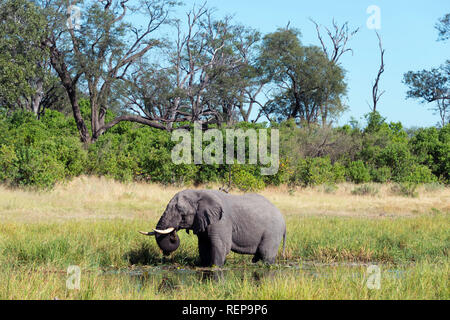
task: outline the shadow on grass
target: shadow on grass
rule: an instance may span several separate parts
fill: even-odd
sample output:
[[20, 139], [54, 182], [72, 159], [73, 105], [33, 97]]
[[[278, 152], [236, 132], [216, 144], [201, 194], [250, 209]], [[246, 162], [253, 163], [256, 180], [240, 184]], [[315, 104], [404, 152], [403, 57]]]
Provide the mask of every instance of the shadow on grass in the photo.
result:
[[129, 265], [156, 265], [161, 263], [161, 255], [159, 251], [155, 247], [150, 245], [150, 244], [145, 242], [140, 245], [140, 247], [135, 248], [125, 253], [123, 258], [128, 261]]
[[140, 244], [140, 246], [131, 250], [124, 254], [123, 258], [131, 265], [143, 265], [147, 266], [168, 265], [172, 264], [193, 267], [199, 266], [199, 258], [191, 255], [184, 250], [179, 250], [167, 257], [164, 257], [159, 249], [155, 246], [153, 246], [147, 242], [145, 242]]

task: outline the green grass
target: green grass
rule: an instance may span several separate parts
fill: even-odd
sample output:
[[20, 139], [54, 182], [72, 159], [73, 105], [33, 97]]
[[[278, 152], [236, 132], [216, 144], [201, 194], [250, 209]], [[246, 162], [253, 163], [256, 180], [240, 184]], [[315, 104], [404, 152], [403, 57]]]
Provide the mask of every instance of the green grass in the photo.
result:
[[[55, 297], [62, 299], [220, 299], [450, 299], [448, 285], [450, 236], [449, 232], [450, 220], [448, 213], [434, 212], [413, 217], [393, 218], [287, 216], [288, 235], [285, 260], [280, 256], [277, 266], [252, 265], [250, 256], [230, 254], [225, 267], [225, 277], [198, 281], [199, 271], [196, 265], [198, 256], [195, 236], [180, 232], [181, 246], [171, 257], [163, 258], [153, 238], [142, 237], [136, 231], [154, 226], [157, 221], [116, 219], [110, 220], [27, 223], [11, 221], [0, 224], [0, 299], [51, 299]], [[382, 271], [382, 290], [369, 290], [366, 285], [365, 273], [367, 265], [372, 263], [380, 264]], [[82, 284], [80, 290], [67, 290], [65, 286], [68, 265], [78, 265], [82, 270]], [[301, 267], [308, 261], [314, 261], [317, 269], [313, 273]], [[131, 276], [133, 270], [148, 270], [150, 276], [135, 277]], [[401, 270], [402, 277], [393, 277], [389, 270]], [[254, 280], [254, 272], [263, 272], [257, 281]], [[169, 269], [165, 274], [153, 272], [165, 268]], [[178, 269], [187, 270], [180, 279]]]

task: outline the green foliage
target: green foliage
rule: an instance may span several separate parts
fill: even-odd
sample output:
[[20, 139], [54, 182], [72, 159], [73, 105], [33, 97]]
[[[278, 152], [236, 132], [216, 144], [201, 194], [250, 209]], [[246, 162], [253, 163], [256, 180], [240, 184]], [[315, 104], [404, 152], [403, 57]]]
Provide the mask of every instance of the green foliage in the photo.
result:
[[[127, 122], [119, 123], [86, 149], [79, 141], [78, 132], [73, 119], [53, 110], [47, 110], [39, 121], [30, 112], [15, 112], [8, 116], [0, 115], [0, 181], [10, 186], [30, 186], [40, 188], [50, 188], [56, 183], [84, 174], [91, 174], [110, 177], [123, 182], [139, 181], [183, 185], [217, 183], [228, 181], [229, 165], [188, 164], [176, 165], [172, 162], [171, 151], [175, 145], [169, 132]], [[286, 183], [292, 186], [307, 186], [324, 185], [324, 189], [334, 192], [332, 186], [347, 180], [358, 184], [395, 182], [400, 184], [398, 194], [408, 194], [403, 185], [416, 184], [448, 183], [450, 168], [450, 125], [440, 129], [433, 128], [421, 129], [412, 132], [409, 139], [400, 123], [386, 124], [380, 116], [372, 115], [371, 125], [363, 129], [345, 127], [322, 131], [317, 128], [299, 129], [294, 122], [283, 123], [280, 127], [280, 161], [278, 173], [271, 176], [261, 176], [261, 167], [257, 165], [232, 165], [233, 185], [243, 191], [257, 191], [268, 185], [278, 185]], [[236, 127], [244, 130], [263, 128], [265, 124], [240, 123]], [[88, 103], [81, 103], [83, 112], [89, 112]], [[246, 158], [248, 158], [249, 143], [246, 139]], [[321, 148], [325, 141], [330, 141], [329, 146]], [[313, 156], [315, 152], [322, 156]]]
[[392, 178], [392, 174], [391, 169], [389, 166], [385, 166], [378, 168], [374, 168], [372, 167], [370, 172], [371, 178], [373, 182], [381, 183], [385, 183], [390, 182]]
[[245, 166], [241, 165], [232, 165], [232, 178], [234, 186], [240, 190], [246, 192], [256, 192], [261, 190], [265, 188], [264, 181], [260, 178], [251, 173], [250, 169]]
[[66, 123], [64, 118], [56, 116], [53, 120], [37, 121], [32, 114], [25, 112], [16, 112], [11, 117], [0, 120], [5, 131], [0, 136], [0, 168], [4, 169], [0, 176], [1, 180], [12, 186], [31, 186], [41, 188], [51, 188], [55, 183], [81, 174], [84, 169], [86, 158], [86, 153], [78, 139], [74, 136], [60, 134], [64, 133], [56, 123], [65, 123], [65, 130], [70, 131], [70, 121]]
[[333, 165], [328, 157], [323, 158], [314, 158], [298, 159], [295, 164], [293, 169], [293, 173], [290, 177], [290, 183], [294, 185], [307, 186], [321, 185], [322, 184], [329, 183], [342, 182], [343, 178], [343, 169], [342, 165], [338, 163], [335, 165]]
[[32, 1], [24, 0], [8, 0], [0, 2], [0, 107], [7, 107], [12, 109], [19, 108], [18, 103], [25, 108], [27, 101], [36, 91], [35, 84], [37, 78], [43, 79], [46, 73], [41, 66], [46, 58], [46, 52], [40, 48], [40, 43], [45, 31], [46, 22], [45, 17], [38, 8]]
[[416, 164], [411, 167], [408, 175], [406, 176], [405, 181], [410, 183], [419, 184], [436, 182], [437, 180], [436, 176], [434, 176], [429, 168], [425, 166]]
[[444, 181], [450, 181], [450, 123], [441, 129], [431, 128], [427, 128], [419, 129], [411, 139], [409, 143], [412, 152], [417, 158], [417, 162], [430, 168], [433, 174]]
[[348, 179], [357, 184], [369, 182], [371, 178], [369, 171], [361, 160], [357, 160], [359, 161], [355, 161], [351, 162], [348, 168], [347, 173]]
[[300, 31], [293, 29], [280, 29], [265, 36], [261, 46], [261, 53], [259, 59], [262, 69], [267, 76], [280, 89], [266, 108], [268, 113], [276, 115], [279, 120], [294, 118], [309, 125], [321, 121], [327, 122], [327, 117], [334, 117], [345, 111], [346, 107], [341, 100], [346, 93], [345, 72], [340, 66], [330, 61], [321, 48], [314, 46], [302, 46], [300, 39]]
[[194, 182], [197, 169], [194, 165], [174, 165], [171, 159], [171, 151], [174, 145], [168, 132], [146, 127], [137, 126], [131, 123], [121, 123], [110, 132], [100, 137], [98, 141], [89, 147], [89, 155], [88, 172], [93, 174], [109, 176], [120, 181], [129, 182], [133, 180], [164, 183], [188, 184]]

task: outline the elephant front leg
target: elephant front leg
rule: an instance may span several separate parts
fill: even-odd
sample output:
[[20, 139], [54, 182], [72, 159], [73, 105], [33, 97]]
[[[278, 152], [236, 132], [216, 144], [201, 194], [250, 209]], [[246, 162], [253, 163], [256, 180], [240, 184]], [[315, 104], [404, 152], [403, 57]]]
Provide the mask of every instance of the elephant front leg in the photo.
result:
[[210, 241], [206, 234], [204, 233], [203, 233], [198, 235], [198, 245], [199, 249], [200, 265], [203, 267], [208, 267], [212, 265], [211, 252], [211, 246]]
[[227, 254], [231, 251], [231, 234], [228, 236], [226, 233], [224, 237], [224, 235], [211, 232], [209, 236], [211, 247], [211, 252], [210, 250], [211, 258], [211, 265], [220, 266], [224, 266]]
[[205, 267], [218, 266], [223, 266], [225, 262], [226, 256], [230, 250], [224, 241], [218, 237], [206, 233], [198, 234], [198, 241], [200, 261], [201, 266]]
[[211, 266], [217, 266], [222, 267], [225, 263], [227, 253], [222, 243], [215, 243], [211, 245]]

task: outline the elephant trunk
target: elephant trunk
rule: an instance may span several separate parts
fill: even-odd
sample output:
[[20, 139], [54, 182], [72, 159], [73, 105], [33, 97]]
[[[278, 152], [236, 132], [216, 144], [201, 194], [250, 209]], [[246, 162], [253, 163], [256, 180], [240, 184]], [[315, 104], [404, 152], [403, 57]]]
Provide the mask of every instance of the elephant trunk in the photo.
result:
[[155, 236], [156, 241], [158, 245], [163, 252], [164, 255], [168, 255], [173, 252], [177, 250], [180, 244], [180, 240], [175, 230], [168, 234], [162, 234], [156, 233]]
[[162, 250], [164, 255], [168, 255], [173, 252], [177, 250], [180, 244], [180, 240], [177, 234], [177, 219], [173, 219], [173, 214], [167, 209], [160, 219], [155, 229], [151, 232], [146, 232], [140, 231], [141, 234], [149, 236], [155, 236], [156, 241], [161, 250]]

